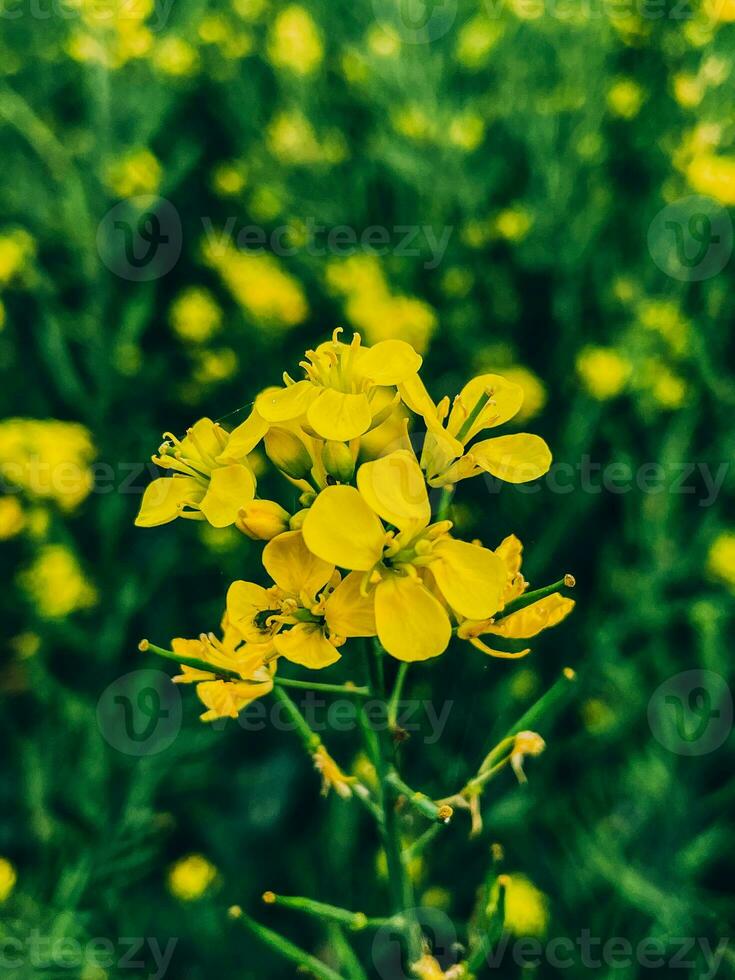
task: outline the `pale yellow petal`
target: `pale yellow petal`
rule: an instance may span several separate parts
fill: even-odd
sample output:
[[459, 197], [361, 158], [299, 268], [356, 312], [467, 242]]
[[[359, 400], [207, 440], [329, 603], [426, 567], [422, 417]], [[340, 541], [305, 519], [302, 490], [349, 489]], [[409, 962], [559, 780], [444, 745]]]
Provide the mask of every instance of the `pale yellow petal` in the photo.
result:
[[272, 606], [272, 602], [266, 589], [254, 583], [238, 580], [231, 584], [227, 593], [226, 606], [229, 625], [235, 629], [245, 640], [255, 642], [262, 641], [265, 627], [256, 626], [255, 617]]
[[341, 655], [332, 643], [326, 639], [319, 623], [300, 623], [288, 630], [278, 633], [274, 639], [274, 644], [279, 654], [292, 662], [308, 668], [319, 669], [329, 666], [339, 660]]
[[378, 637], [384, 648], [396, 658], [405, 661], [417, 661], [429, 659], [442, 653], [448, 645], [451, 635], [451, 625], [448, 615], [442, 606], [416, 577], [390, 574], [377, 585], [375, 591], [375, 615]]
[[488, 549], [466, 542], [456, 540], [447, 536], [436, 544], [434, 554], [438, 557], [428, 566], [441, 592], [453, 610], [462, 616], [474, 619], [481, 619], [491, 615], [500, 608], [507, 579], [507, 572], [503, 561], [493, 552]]
[[256, 483], [252, 471], [242, 464], [233, 464], [223, 467], [218, 467], [212, 471], [209, 487], [199, 506], [209, 523], [216, 528], [226, 527], [234, 523], [241, 508], [254, 498]]
[[447, 426], [449, 432], [456, 436], [484, 393], [490, 393], [489, 400], [470, 427], [462, 436], [462, 441], [466, 444], [479, 432], [486, 428], [494, 427], [503, 424], [515, 416], [521, 408], [524, 396], [523, 388], [500, 375], [492, 374], [484, 374], [474, 378], [465, 385], [452, 407]]
[[347, 441], [359, 437], [371, 427], [372, 418], [369, 401], [364, 393], [348, 394], [326, 387], [309, 406], [307, 413], [308, 423], [321, 438], [341, 442]]
[[243, 461], [247, 456], [259, 443], [267, 433], [269, 425], [254, 408], [248, 417], [229, 434], [225, 447], [217, 458], [218, 463]]
[[202, 683], [197, 686], [197, 693], [202, 702], [209, 710], [200, 716], [202, 721], [210, 721], [226, 717], [236, 718], [241, 710], [254, 700], [270, 692], [273, 686], [273, 679], [269, 677], [264, 680], [256, 683], [244, 682], [227, 682], [220, 680]]
[[357, 475], [357, 482], [360, 493], [374, 511], [388, 523], [402, 530], [414, 527], [419, 529], [429, 525], [431, 511], [423, 474], [412, 451], [399, 449], [375, 461], [362, 464]]
[[270, 540], [264, 549], [262, 557], [263, 565], [275, 583], [286, 592], [297, 595], [304, 591], [312, 599], [326, 585], [334, 571], [334, 564], [322, 560], [307, 548], [301, 530], [296, 530], [283, 533]]
[[319, 389], [306, 379], [282, 388], [268, 388], [256, 398], [255, 409], [265, 421], [273, 423], [283, 422], [298, 418], [305, 414], [310, 404], [319, 394]]
[[317, 497], [306, 516], [302, 528], [304, 539], [309, 550], [324, 560], [340, 567], [352, 570], [370, 570], [382, 556], [385, 532], [381, 522], [356, 489], [348, 486], [335, 486], [324, 489]]
[[471, 447], [470, 453], [477, 467], [506, 482], [518, 484], [528, 482], [543, 476], [549, 469], [552, 459], [551, 453], [545, 441], [537, 435], [522, 433], [484, 440]]
[[500, 620], [497, 624], [488, 626], [484, 632], [512, 639], [528, 639], [537, 635], [542, 631], [558, 624], [572, 611], [575, 605], [574, 600], [563, 596], [559, 593], [553, 593], [510, 615]]
[[179, 449], [185, 458], [197, 458], [201, 460], [206, 471], [213, 465], [216, 458], [222, 450], [228, 434], [209, 418], [205, 417], [197, 421], [188, 429], [185, 437], [181, 442]]
[[402, 340], [392, 339], [379, 342], [369, 348], [361, 348], [356, 358], [355, 372], [379, 385], [396, 385], [415, 375], [421, 366], [422, 358], [411, 345]]
[[437, 408], [418, 374], [414, 374], [407, 377], [399, 386], [399, 392], [403, 401], [411, 411], [425, 418], [437, 418]]
[[186, 504], [196, 506], [204, 495], [205, 489], [195, 478], [183, 476], [157, 478], [145, 490], [135, 524], [141, 527], [152, 527], [167, 523], [175, 519]]
[[365, 575], [360, 572], [351, 572], [341, 582], [327, 600], [325, 607], [325, 618], [331, 634], [335, 636], [347, 637], [374, 636], [376, 632], [374, 605], [374, 589], [364, 596], [361, 591], [361, 585]]

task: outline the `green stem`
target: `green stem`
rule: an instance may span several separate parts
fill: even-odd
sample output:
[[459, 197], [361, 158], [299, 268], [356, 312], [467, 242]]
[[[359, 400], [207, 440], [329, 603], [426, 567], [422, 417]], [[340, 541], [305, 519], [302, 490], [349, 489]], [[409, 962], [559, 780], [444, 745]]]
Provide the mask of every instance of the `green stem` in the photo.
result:
[[218, 676], [231, 678], [241, 682], [244, 678], [236, 671], [228, 668], [217, 666], [198, 658], [182, 656], [174, 652], [155, 645], [146, 640], [142, 640], [139, 645], [139, 649], [143, 652], [152, 652], [158, 656], [184, 666], [204, 671]]
[[423, 852], [428, 845], [432, 843], [434, 839], [442, 830], [442, 823], [434, 823], [401, 853], [404, 864], [408, 866], [413, 859]]
[[451, 811], [438, 805], [425, 794], [414, 790], [404, 782], [398, 773], [394, 768], [390, 768], [386, 774], [385, 781], [395, 792], [406, 797], [409, 803], [422, 815], [435, 822], [446, 823], [451, 817]]
[[358, 697], [368, 697], [370, 693], [368, 688], [363, 686], [356, 686], [349, 683], [343, 685], [327, 683], [297, 680], [297, 679], [279, 677], [274, 679], [274, 682], [277, 686], [296, 689], [320, 691], [321, 692], [338, 694], [351, 695]]
[[283, 708], [293, 723], [296, 732], [301, 739], [307, 752], [312, 756], [322, 744], [321, 740], [317, 734], [313, 732], [296, 705], [282, 688], [274, 687], [272, 693], [274, 697]]
[[309, 971], [320, 980], [344, 980], [340, 975], [318, 959], [276, 932], [260, 924], [245, 914], [239, 906], [234, 906], [229, 910], [230, 918], [243, 926], [265, 944], [288, 960]]
[[368, 928], [378, 928], [395, 922], [394, 917], [370, 917], [361, 912], [354, 912], [340, 907], [299, 896], [287, 896], [277, 895], [272, 892], [265, 892], [262, 900], [269, 905], [275, 905], [296, 910], [313, 917], [341, 924], [353, 931], [362, 931]]
[[335, 923], [331, 923], [328, 927], [328, 936], [330, 945], [337, 955], [341, 969], [346, 973], [346, 980], [368, 980], [368, 977], [346, 935], [343, 927]]
[[397, 726], [397, 717], [400, 700], [406, 676], [409, 666], [409, 662], [401, 662], [399, 666], [394, 686], [391, 695], [388, 707], [388, 725], [390, 730], [395, 730]]
[[482, 967], [492, 948], [502, 935], [505, 917], [506, 884], [501, 875], [497, 882], [498, 893], [494, 906], [489, 913], [489, 917], [482, 936], [476, 947], [468, 958], [467, 963], [468, 971], [471, 976]]
[[453, 486], [444, 486], [442, 488], [437, 509], [436, 516], [436, 521], [442, 521], [446, 519], [448, 515], [449, 509], [453, 494]]

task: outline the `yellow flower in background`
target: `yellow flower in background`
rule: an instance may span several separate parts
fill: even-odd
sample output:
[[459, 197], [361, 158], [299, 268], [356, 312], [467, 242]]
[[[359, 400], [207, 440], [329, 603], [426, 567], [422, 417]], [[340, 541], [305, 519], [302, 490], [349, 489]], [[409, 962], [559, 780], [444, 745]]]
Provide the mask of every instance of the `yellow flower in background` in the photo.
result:
[[655, 299], [642, 301], [637, 307], [636, 311], [643, 326], [647, 329], [660, 335], [674, 354], [678, 356], [684, 354], [687, 350], [691, 328], [689, 321], [682, 314], [677, 302]]
[[298, 281], [283, 270], [275, 258], [267, 254], [254, 254], [242, 251], [229, 244], [206, 243], [203, 249], [205, 261], [218, 272], [233, 297], [247, 315], [261, 328], [274, 327], [288, 329], [302, 322], [309, 312], [305, 295]]
[[696, 75], [682, 72], [675, 75], [672, 80], [674, 96], [679, 105], [685, 108], [694, 108], [699, 105], [704, 95], [705, 87]]
[[694, 157], [686, 168], [686, 177], [692, 189], [698, 193], [710, 196], [726, 206], [735, 206], [735, 156], [716, 155], [711, 153], [703, 153]]
[[[212, 665], [212, 671], [181, 664], [181, 674], [173, 678], [175, 683], [196, 684], [196, 693], [207, 710], [199, 716], [202, 721], [208, 722], [227, 717], [236, 718], [242, 709], [259, 697], [266, 695], [272, 690], [275, 665], [271, 646], [244, 642], [240, 631], [234, 628], [226, 613], [221, 624], [223, 637], [220, 641], [213, 633], [203, 634], [197, 639], [173, 638], [172, 651], [183, 658], [192, 658]], [[149, 645], [145, 639], [139, 646], [145, 651]], [[229, 672], [226, 676], [221, 675], [222, 670]]]
[[496, 374], [482, 374], [469, 381], [451, 404], [447, 396], [435, 405], [417, 374], [399, 386], [402, 399], [409, 408], [424, 419], [427, 429], [421, 456], [421, 466], [431, 487], [447, 486], [483, 472], [510, 483], [525, 483], [538, 478], [548, 471], [551, 463], [551, 454], [545, 441], [536, 435], [525, 433], [489, 438], [468, 446], [472, 439], [484, 429], [497, 427], [515, 417], [522, 406], [524, 394], [521, 387]]
[[25, 515], [22, 507], [18, 500], [15, 496], [2, 496], [0, 499], [0, 540], [7, 540], [18, 535], [23, 529], [25, 525]]
[[195, 74], [199, 65], [199, 57], [197, 51], [189, 42], [182, 38], [174, 35], [170, 35], [158, 41], [151, 54], [151, 60], [156, 68], [162, 73], [174, 77], [187, 77]]
[[236, 161], [219, 163], [214, 169], [211, 180], [214, 191], [221, 196], [237, 196], [242, 192], [247, 183], [247, 173], [244, 165]]
[[25, 272], [35, 256], [36, 246], [33, 237], [23, 229], [5, 230], [0, 237], [0, 287], [5, 287]]
[[218, 870], [207, 858], [200, 854], [192, 854], [178, 860], [169, 870], [167, 880], [169, 890], [174, 897], [181, 901], [194, 901], [202, 897], [218, 877]]
[[665, 366], [660, 364], [651, 372], [650, 378], [651, 392], [654, 399], [660, 407], [669, 410], [674, 410], [680, 408], [686, 400], [687, 392], [687, 386], [685, 381]]
[[222, 348], [215, 350], [196, 351], [196, 363], [193, 375], [194, 381], [197, 386], [204, 386], [219, 383], [231, 379], [237, 373], [239, 362], [235, 351], [229, 348]]
[[428, 303], [415, 297], [396, 295], [391, 292], [378, 257], [374, 255], [357, 254], [344, 259], [335, 259], [327, 264], [326, 278], [328, 285], [345, 298], [345, 312], [351, 324], [362, 332], [369, 344], [384, 340], [395, 339], [404, 341], [421, 353], [426, 350], [438, 323], [436, 312]]
[[629, 360], [612, 348], [587, 346], [577, 355], [576, 369], [581, 381], [589, 393], [598, 400], [607, 400], [618, 396], [625, 388], [632, 370]]
[[526, 877], [520, 874], [503, 875], [506, 884], [505, 899], [505, 929], [517, 937], [542, 937], [547, 931], [549, 920], [549, 901], [547, 896], [541, 891]]
[[393, 125], [396, 131], [407, 138], [416, 142], [426, 142], [437, 135], [436, 121], [433, 117], [426, 113], [422, 107], [417, 105], [409, 105], [402, 108], [394, 110], [391, 116]]
[[7, 900], [14, 889], [17, 881], [17, 874], [14, 866], [6, 857], [0, 857], [0, 903], [4, 902]]
[[147, 194], [155, 194], [160, 186], [162, 171], [160, 163], [150, 150], [142, 147], [131, 151], [109, 164], [105, 169], [104, 177], [107, 187], [117, 196], [121, 198]]
[[174, 301], [169, 312], [169, 320], [174, 331], [182, 340], [194, 343], [205, 343], [221, 328], [223, 312], [208, 289], [195, 286], [184, 289]]
[[301, 419], [320, 438], [338, 441], [346, 441], [359, 437], [385, 419], [389, 413], [381, 396], [381, 388], [393, 387], [416, 373], [421, 365], [421, 357], [406, 343], [396, 340], [384, 341], [371, 347], [362, 346], [359, 334], [355, 334], [350, 345], [338, 340], [341, 328], [336, 329], [331, 340], [306, 353], [306, 360], [301, 362], [306, 378], [297, 382], [285, 374], [286, 387], [279, 389], [268, 389], [256, 399], [256, 410], [269, 424], [277, 424]]
[[707, 17], [717, 23], [731, 23], [735, 22], [735, 0], [704, 0], [703, 10]]
[[69, 6], [78, 8], [84, 28], [73, 31], [66, 45], [67, 52], [73, 60], [85, 63], [96, 63], [110, 69], [119, 69], [129, 61], [146, 57], [154, 46], [155, 38], [145, 22], [155, 9], [155, 0], [138, 0], [133, 4], [120, 0], [101, 2], [97, 0], [70, 0]]
[[268, 589], [251, 582], [237, 581], [230, 586], [227, 598], [228, 618], [247, 643], [258, 646], [299, 665], [313, 669], [320, 669], [335, 663], [340, 657], [338, 650], [348, 636], [370, 636], [375, 634], [372, 603], [360, 594], [354, 579], [342, 579], [332, 563], [321, 559], [307, 548], [302, 531], [295, 530], [281, 534], [269, 541], [263, 552], [263, 565], [275, 584]]
[[488, 60], [493, 49], [502, 36], [504, 29], [503, 25], [495, 20], [491, 21], [483, 15], [477, 15], [463, 26], [459, 33], [455, 51], [456, 60], [465, 68], [472, 71], [476, 71], [484, 67]]
[[619, 78], [607, 92], [607, 105], [612, 114], [627, 120], [634, 118], [640, 112], [645, 96], [642, 87], [631, 78]]
[[521, 572], [523, 546], [515, 535], [509, 535], [494, 552], [504, 565], [506, 573], [505, 584], [499, 605], [490, 618], [480, 621], [467, 620], [458, 627], [457, 635], [488, 655], [505, 659], [519, 659], [531, 653], [530, 647], [512, 652], [497, 651], [478, 638], [484, 634], [507, 640], [525, 640], [533, 638], [543, 631], [560, 623], [574, 608], [576, 602], [556, 592], [544, 597], [503, 617], [497, 618], [506, 606], [523, 595], [528, 590], [528, 584]]
[[29, 566], [18, 574], [18, 583], [36, 609], [40, 616], [46, 619], [60, 619], [74, 612], [94, 606], [98, 601], [97, 591], [84, 574], [73, 552], [62, 545], [48, 545], [43, 548]]
[[53, 500], [65, 511], [72, 511], [87, 497], [93, 487], [93, 475], [89, 467], [96, 452], [88, 429], [81, 424], [50, 419], [44, 420], [10, 418], [0, 421], [0, 473], [9, 486], [20, 488], [32, 499]]
[[289, 70], [298, 75], [305, 76], [314, 73], [323, 60], [323, 45], [320, 32], [308, 11], [300, 5], [292, 4], [279, 12], [270, 29], [267, 48], [269, 59], [275, 67]]
[[707, 572], [713, 577], [725, 583], [731, 590], [735, 591], [735, 531], [722, 531], [714, 540], [710, 546], [706, 563]]
[[319, 163], [335, 164], [342, 161], [347, 156], [347, 148], [342, 134], [335, 130], [329, 132], [323, 142], [320, 142], [309, 120], [298, 110], [285, 110], [276, 113], [266, 129], [267, 142], [270, 152], [283, 163], [294, 165], [311, 165]]
[[[363, 464], [357, 472], [357, 486], [330, 486], [320, 493], [306, 514], [303, 525], [304, 540], [311, 553], [350, 572], [344, 583], [350, 583], [354, 593], [373, 599], [376, 631], [382, 646], [396, 658], [407, 661], [422, 660], [442, 654], [450, 641], [451, 627], [448, 608], [461, 617], [485, 618], [498, 608], [506, 577], [503, 562], [487, 549], [451, 538], [449, 521], [431, 524], [431, 511], [423, 474], [411, 450], [398, 450], [378, 460]], [[350, 613], [340, 616], [349, 625]], [[396, 529], [388, 531], [383, 523]]]
[[512, 242], [517, 242], [525, 239], [533, 224], [533, 219], [530, 213], [522, 207], [513, 207], [500, 212], [494, 219], [492, 223], [493, 231], [500, 237]]
[[523, 400], [520, 409], [515, 417], [517, 422], [525, 422], [538, 415], [546, 405], [547, 399], [547, 392], [542, 382], [534, 372], [522, 365], [512, 365], [503, 369], [503, 376], [510, 382], [519, 386], [523, 391]]
[[152, 459], [161, 468], [173, 471], [173, 476], [157, 478], [146, 488], [135, 524], [142, 527], [151, 527], [170, 522], [177, 517], [206, 520], [215, 527], [225, 527], [234, 523], [240, 508], [253, 499], [257, 481], [247, 461], [247, 456], [263, 437], [267, 427], [256, 414], [252, 415], [231, 433], [227, 433], [220, 425], [207, 418], [200, 419], [189, 429], [182, 440], [167, 432], [166, 439]]
[[451, 144], [466, 152], [472, 152], [480, 146], [485, 136], [485, 122], [479, 115], [472, 113], [466, 113], [452, 119], [449, 126], [448, 139]]
[[394, 58], [400, 53], [401, 47], [401, 40], [399, 36], [390, 26], [380, 23], [376, 23], [371, 26], [367, 32], [366, 37], [366, 43], [369, 50], [373, 55], [382, 58]]

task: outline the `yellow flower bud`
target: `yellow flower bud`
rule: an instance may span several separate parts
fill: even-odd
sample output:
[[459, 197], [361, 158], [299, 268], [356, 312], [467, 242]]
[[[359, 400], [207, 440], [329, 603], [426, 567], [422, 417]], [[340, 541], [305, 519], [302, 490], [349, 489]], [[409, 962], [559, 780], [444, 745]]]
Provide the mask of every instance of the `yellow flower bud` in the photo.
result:
[[284, 473], [294, 479], [300, 480], [309, 476], [313, 464], [310, 456], [303, 442], [293, 433], [286, 429], [274, 427], [269, 430], [264, 439], [266, 452], [271, 461]]
[[290, 516], [286, 510], [274, 501], [266, 500], [253, 500], [239, 511], [235, 524], [242, 533], [254, 540], [269, 540], [289, 529], [289, 520]]
[[330, 441], [325, 441], [322, 458], [325, 469], [328, 474], [340, 483], [349, 483], [354, 473], [355, 465], [352, 453], [345, 443]]

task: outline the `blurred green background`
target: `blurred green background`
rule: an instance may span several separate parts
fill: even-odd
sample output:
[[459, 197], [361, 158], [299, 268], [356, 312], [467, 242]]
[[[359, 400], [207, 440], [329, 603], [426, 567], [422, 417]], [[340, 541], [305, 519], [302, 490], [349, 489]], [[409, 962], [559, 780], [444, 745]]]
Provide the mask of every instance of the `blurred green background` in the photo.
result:
[[[361, 330], [368, 342], [401, 336], [425, 354], [424, 378], [436, 399], [482, 370], [506, 373], [527, 389], [520, 426], [545, 436], [560, 468], [532, 488], [469, 481], [460, 487], [453, 514], [462, 532], [493, 546], [513, 531], [526, 543], [525, 574], [536, 587], [574, 572], [578, 604], [574, 614], [519, 663], [493, 661], [462, 645], [410, 674], [409, 696], [453, 704], [439, 744], [416, 733], [402, 750], [407, 780], [437, 797], [459, 788], [497, 737], [570, 665], [580, 675], [572, 702], [546, 735], [547, 752], [528, 764], [528, 786], [503, 776], [485, 802], [485, 833], [471, 842], [461, 813], [413, 871], [421, 903], [447, 914], [461, 943], [495, 841], [516, 886], [511, 925], [522, 935], [660, 940], [664, 966], [585, 964], [520, 966], [508, 958], [496, 973], [505, 976], [676, 976], [677, 937], [693, 937], [691, 976], [714, 976], [701, 950], [727, 936], [735, 904], [725, 885], [734, 873], [729, 821], [735, 798], [730, 693], [735, 577], [732, 207], [735, 203], [735, 6], [731, 0], [686, 3], [478, 2], [339, 4], [261, 0], [5, 1], [0, 32], [0, 361], [3, 415], [0, 437], [3, 657], [0, 672], [0, 918], [4, 977], [143, 977], [157, 974], [152, 944], [178, 939], [166, 976], [189, 979], [291, 977], [295, 971], [225, 920], [233, 901], [333, 963], [335, 951], [320, 924], [259, 905], [262, 890], [308, 895], [375, 915], [386, 911], [386, 890], [373, 829], [356, 804], [319, 796], [319, 779], [290, 733], [202, 726], [194, 693], [170, 688], [166, 668], [136, 651], [141, 636], [162, 643], [217, 627], [228, 582], [259, 575], [259, 548], [237, 532], [184, 521], [149, 531], [131, 526], [163, 431], [181, 432], [202, 414], [234, 426], [258, 392], [340, 325]], [[128, 737], [119, 712], [131, 704], [144, 730], [152, 675], [169, 716], [147, 741]], [[371, 977], [400, 977], [362, 935], [355, 942]], [[328, 740], [342, 766], [360, 765], [354, 734]], [[356, 675], [347, 657], [330, 672], [338, 679]], [[729, 976], [735, 959], [728, 949], [715, 972]], [[147, 937], [133, 952], [122, 937]]]

